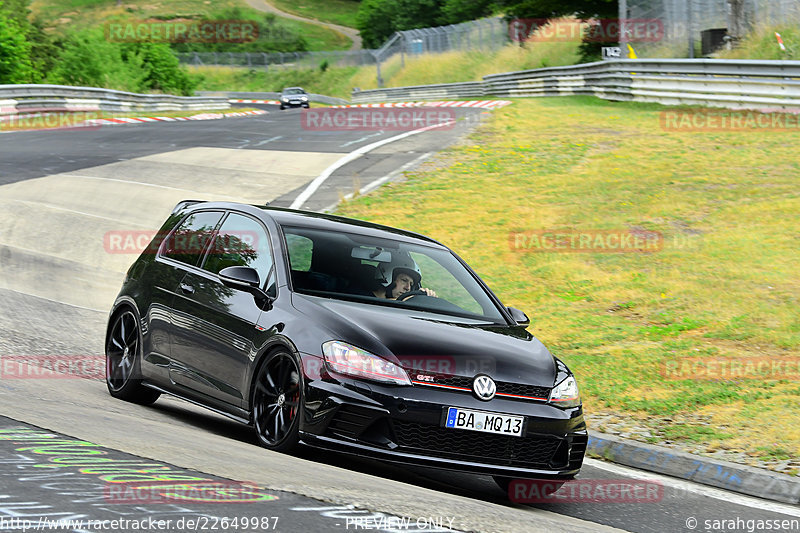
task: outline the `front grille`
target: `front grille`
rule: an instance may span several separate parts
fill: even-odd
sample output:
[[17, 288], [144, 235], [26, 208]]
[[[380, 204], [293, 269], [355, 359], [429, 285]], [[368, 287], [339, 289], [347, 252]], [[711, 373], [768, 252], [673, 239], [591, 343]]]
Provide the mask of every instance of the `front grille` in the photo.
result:
[[445, 428], [412, 422], [393, 421], [396, 442], [401, 450], [437, 457], [456, 459], [508, 466], [525, 466], [550, 467], [556, 452], [563, 439], [533, 435], [526, 437], [517, 437]]
[[460, 387], [464, 388], [471, 389], [472, 385], [473, 378], [458, 376], [451, 376], [440, 374], [434, 374], [435, 384], [439, 384], [444, 385]]
[[549, 398], [550, 388], [523, 384], [504, 382], [497, 382], [497, 393], [518, 395], [536, 398], [542, 398], [546, 400]]
[[569, 461], [570, 468], [578, 468], [582, 463], [586, 452], [588, 441], [588, 435], [574, 435], [572, 438], [572, 445], [570, 450]]
[[[497, 381], [496, 384], [497, 390], [497, 394], [505, 394], [517, 396], [524, 396], [527, 398], [517, 398], [515, 399], [526, 400], [530, 398], [539, 399], [546, 401], [549, 397], [551, 388], [518, 383]], [[459, 376], [430, 372], [424, 372], [425, 375], [433, 376], [434, 380], [431, 385], [443, 385], [451, 387], [458, 387], [472, 390], [473, 377]], [[416, 384], [425, 385], [425, 382], [417, 382]]]
[[332, 436], [343, 437], [347, 439], [356, 439], [366, 428], [371, 423], [381, 414], [367, 409], [361, 409], [347, 405], [342, 405], [338, 410], [328, 426], [328, 431]]

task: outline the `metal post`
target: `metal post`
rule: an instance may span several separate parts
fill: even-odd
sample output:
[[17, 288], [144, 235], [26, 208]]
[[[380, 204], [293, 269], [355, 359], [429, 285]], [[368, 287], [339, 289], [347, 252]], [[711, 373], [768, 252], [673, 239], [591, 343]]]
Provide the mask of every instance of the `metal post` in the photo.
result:
[[693, 19], [692, 12], [692, 0], [687, 0], [687, 14], [686, 18], [687, 22], [688, 49], [688, 57], [693, 60], [694, 57], [694, 44], [692, 28]]
[[378, 88], [383, 88], [383, 82], [381, 74], [380, 64], [381, 62], [378, 54], [374, 54], [374, 56], [376, 63], [376, 68], [377, 84]]
[[400, 47], [401, 53], [401, 68], [404, 68], [405, 64], [404, 62], [406, 42], [406, 36], [405, 32], [400, 32], [401, 38], [401, 43]]
[[623, 59], [628, 59], [627, 41], [626, 26], [625, 22], [627, 18], [627, 0], [619, 0], [619, 8], [618, 12], [619, 24], [619, 36], [620, 58]]

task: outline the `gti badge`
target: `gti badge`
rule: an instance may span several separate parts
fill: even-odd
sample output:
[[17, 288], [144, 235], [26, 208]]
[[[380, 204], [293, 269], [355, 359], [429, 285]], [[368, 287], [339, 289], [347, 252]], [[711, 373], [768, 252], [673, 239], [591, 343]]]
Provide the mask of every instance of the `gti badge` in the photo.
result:
[[485, 401], [489, 401], [495, 396], [496, 390], [496, 384], [488, 375], [477, 375], [473, 382], [473, 390], [478, 399]]

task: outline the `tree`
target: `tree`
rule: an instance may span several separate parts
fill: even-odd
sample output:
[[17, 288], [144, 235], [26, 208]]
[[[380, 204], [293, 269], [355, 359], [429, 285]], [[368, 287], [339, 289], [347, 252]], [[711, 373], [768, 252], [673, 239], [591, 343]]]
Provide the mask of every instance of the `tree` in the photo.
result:
[[394, 20], [395, 14], [397, 7], [394, 0], [363, 0], [360, 5], [357, 14], [356, 21], [356, 25], [361, 37], [365, 48], [377, 48], [396, 31]]
[[10, 84], [29, 83], [34, 81], [35, 73], [30, 56], [30, 45], [25, 37], [25, 33], [16, 20], [3, 9], [4, 4], [0, 3], [0, 84]]
[[143, 84], [145, 88], [171, 94], [192, 95], [196, 84], [186, 71], [180, 68], [179, 61], [171, 51], [168, 45], [161, 43], [137, 43], [123, 53], [123, 57], [137, 56], [141, 61], [141, 67], [145, 73]]
[[494, 0], [446, 0], [442, 8], [443, 23], [452, 24], [483, 18], [492, 15]]
[[595, 17], [602, 18], [616, 18], [618, 14], [618, 0], [495, 0], [495, 4], [504, 11], [508, 19], [519, 18], [554, 18], [572, 15], [584, 20]]

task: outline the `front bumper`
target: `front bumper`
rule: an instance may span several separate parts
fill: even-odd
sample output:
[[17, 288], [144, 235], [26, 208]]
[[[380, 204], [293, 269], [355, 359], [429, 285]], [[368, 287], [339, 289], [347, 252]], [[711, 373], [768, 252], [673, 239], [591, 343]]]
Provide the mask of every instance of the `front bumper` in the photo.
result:
[[[301, 427], [301, 439], [308, 445], [395, 462], [468, 472], [513, 477], [568, 479], [579, 473], [584, 457], [588, 438], [581, 408], [561, 409], [544, 403], [497, 398], [485, 403], [468, 393], [415, 386], [395, 387], [340, 378], [307, 381], [305, 406]], [[526, 428], [523, 438], [442, 427], [443, 412], [450, 406], [526, 416]]]
[[293, 101], [290, 100], [289, 102], [285, 102], [281, 101], [281, 107], [284, 108], [288, 107], [289, 108], [301, 107], [302, 108], [309, 108], [309, 102]]

